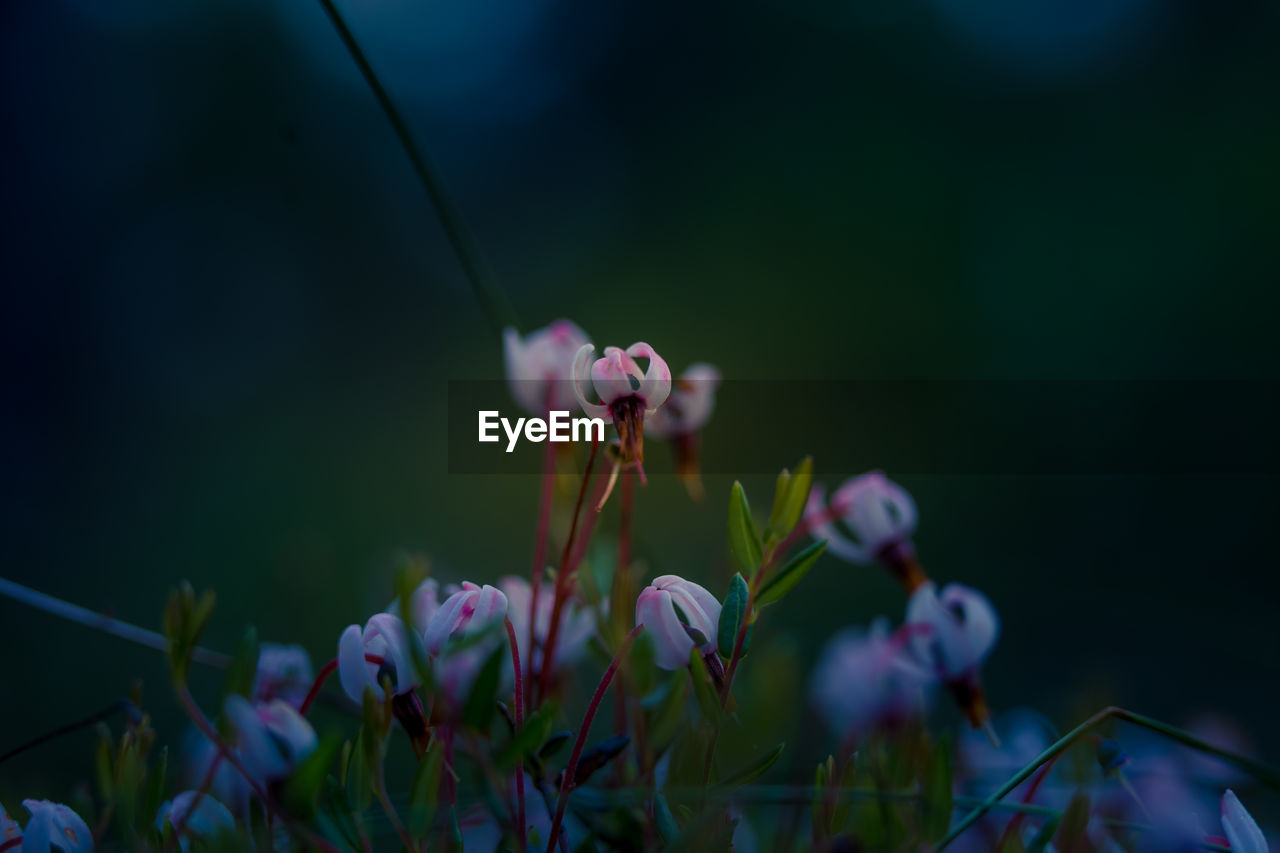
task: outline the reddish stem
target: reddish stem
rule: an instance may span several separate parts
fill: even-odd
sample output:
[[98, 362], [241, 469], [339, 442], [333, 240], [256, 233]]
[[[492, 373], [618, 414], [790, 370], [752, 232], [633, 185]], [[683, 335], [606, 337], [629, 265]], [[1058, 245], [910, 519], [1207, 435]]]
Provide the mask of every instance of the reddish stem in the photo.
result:
[[[205, 775], [200, 783], [190, 804], [177, 823], [173, 825], [173, 833], [170, 840], [180, 839], [190, 818], [196, 811], [202, 799], [211, 787], [217, 771], [223, 759], [222, 753], [218, 752], [213, 758]], [[170, 845], [166, 843], [166, 849], [170, 849]]]
[[540, 591], [544, 573], [555, 477], [555, 448], [553, 443], [548, 441], [546, 445], [539, 508], [539, 518], [536, 536], [532, 571], [531, 600], [529, 632], [529, 659], [526, 663], [529, 668], [528, 677], [524, 680], [525, 688], [531, 692], [523, 697], [525, 704], [531, 703], [533, 655], [532, 651], [536, 641], [535, 635]]
[[634, 640], [644, 629], [643, 624], [638, 624], [626, 635], [601, 679], [589, 703], [579, 730], [564, 774], [546, 849], [550, 851], [555, 845], [561, 828], [569, 794], [573, 789], [578, 763], [583, 750], [588, 732], [609, 685], [620, 664], [621, 660]]
[[[323, 685], [338, 667], [338, 659], [336, 658], [328, 662], [320, 671], [299, 708], [299, 713], [305, 716], [317, 698]], [[380, 666], [385, 665], [385, 659], [377, 655], [365, 653], [365, 661]]]
[[[562, 551], [559, 569], [556, 577], [553, 604], [546, 642], [543, 649], [542, 661], [538, 685], [538, 697], [545, 697], [548, 690], [556, 641], [558, 637], [560, 616], [568, 586], [567, 582], [570, 558], [573, 553], [583, 506], [588, 486], [598, 453], [600, 443], [593, 439], [592, 444], [580, 486], [568, 536]], [[587, 524], [594, 522], [593, 513]], [[531, 622], [535, 620], [531, 613]]]
[[[1056, 761], [1057, 755], [1044, 765], [1030, 783], [1027, 791], [1021, 801], [1023, 805], [1031, 803], [1040, 786], [1046, 778]], [[997, 851], [1005, 850], [1005, 845], [1017, 830], [1026, 814], [1019, 812], [1012, 817], [1002, 833], [995, 849]]]
[[[517, 733], [523, 728], [523, 689], [520, 658], [515, 630], [510, 618], [505, 618], [505, 625], [509, 641], [514, 675], [514, 694], [513, 698], [515, 722]], [[527, 848], [524, 786], [523, 773], [523, 760], [519, 758], [516, 769], [516, 808], [521, 850]]]

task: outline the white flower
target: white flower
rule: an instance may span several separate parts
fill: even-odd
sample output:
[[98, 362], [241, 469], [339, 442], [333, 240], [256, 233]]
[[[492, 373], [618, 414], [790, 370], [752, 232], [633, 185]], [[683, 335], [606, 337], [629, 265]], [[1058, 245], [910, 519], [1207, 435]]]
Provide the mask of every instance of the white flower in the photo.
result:
[[[827, 550], [851, 562], [867, 564], [878, 559], [892, 561], [901, 557], [898, 550], [910, 554], [910, 537], [916, 528], [917, 514], [915, 505], [909, 493], [877, 471], [848, 480], [834, 492], [829, 505], [825, 504], [825, 491], [821, 485], [815, 485], [810, 495], [806, 511], [808, 517], [821, 520], [814, 527], [814, 536], [828, 540]], [[857, 539], [850, 539], [833, 523], [833, 519], [842, 520]]]
[[514, 327], [504, 330], [504, 349], [507, 376], [512, 395], [523, 409], [536, 416], [544, 416], [550, 411], [573, 411], [579, 406], [571, 380], [573, 360], [578, 351], [588, 340], [584, 332], [568, 320], [560, 319], [545, 328], [532, 333], [522, 340]]
[[373, 687], [376, 693], [382, 693], [382, 678], [386, 676], [390, 678], [393, 695], [405, 694], [417, 687], [419, 683], [409, 644], [410, 640], [399, 617], [386, 613], [380, 613], [370, 617], [363, 630], [357, 625], [347, 626], [340, 638], [338, 652], [338, 674], [343, 689], [354, 702], [361, 704], [366, 687]]
[[[493, 628], [507, 618], [508, 600], [502, 591], [492, 586], [464, 582], [459, 589], [441, 604], [428, 625], [424, 640], [427, 652], [431, 657], [435, 684], [452, 710], [461, 709], [482, 666], [503, 640]], [[489, 638], [455, 649], [450, 646], [451, 639], [471, 637], [487, 631], [493, 632]]]
[[92, 834], [87, 824], [75, 811], [65, 805], [48, 801], [28, 799], [22, 802], [31, 815], [23, 834], [22, 853], [48, 853], [53, 848], [69, 853], [92, 853], [94, 846]]
[[1234, 793], [1228, 789], [1223, 796], [1221, 802], [1221, 819], [1224, 831], [1233, 853], [1269, 853], [1268, 844], [1258, 825]]
[[233, 694], [226, 698], [224, 712], [237, 732], [240, 757], [248, 771], [257, 779], [268, 782], [287, 778], [301, 761], [317, 747], [318, 739], [310, 724], [289, 703], [278, 699], [268, 703], [253, 704], [243, 697]]
[[917, 659], [936, 672], [939, 678], [947, 683], [967, 680], [976, 675], [977, 670], [995, 644], [999, 633], [998, 617], [989, 600], [980, 592], [957, 583], [948, 584], [939, 594], [932, 581], [921, 584], [908, 601], [906, 619], [907, 625], [923, 627], [911, 635], [911, 646]]
[[[544, 581], [539, 589], [538, 609], [534, 617], [534, 650], [530, 661], [529, 652], [530, 613], [532, 605], [532, 587], [526, 579], [515, 576], [505, 576], [499, 580], [499, 585], [508, 600], [508, 614], [516, 637], [521, 663], [535, 673], [541, 670], [541, 658], [548, 634], [554, 602], [554, 584]], [[591, 637], [595, 632], [595, 619], [592, 611], [572, 600], [567, 600], [562, 605], [554, 662], [555, 670], [570, 666], [581, 658]]]
[[637, 625], [644, 625], [654, 644], [656, 665], [667, 670], [675, 670], [689, 665], [691, 651], [698, 645], [704, 655], [717, 651], [718, 626], [722, 605], [709, 591], [697, 584], [674, 575], [665, 575], [654, 579], [638, 596], [635, 616]]
[[813, 703], [832, 731], [843, 737], [857, 738], [875, 729], [917, 716], [923, 712], [926, 702], [925, 690], [932, 680], [928, 672], [913, 663], [906, 653], [904, 635], [891, 635], [887, 619], [878, 619], [867, 632], [846, 628], [827, 641], [812, 674], [810, 693]]
[[689, 367], [674, 382], [665, 404], [646, 419], [645, 428], [650, 434], [660, 438], [671, 438], [698, 432], [708, 423], [714, 408], [715, 392], [721, 380], [720, 372], [710, 364], [698, 363]]
[[314, 676], [309, 656], [303, 646], [262, 643], [260, 647], [253, 694], [257, 701], [267, 701], [277, 698], [283, 699], [296, 707], [301, 705], [312, 683]]
[[[163, 833], [166, 822], [176, 829], [178, 824], [183, 824], [183, 834], [178, 839], [184, 853], [188, 850], [191, 837], [210, 842], [220, 836], [235, 833], [235, 822], [227, 808], [207, 793], [200, 795], [195, 791], [186, 791], [163, 803], [158, 810], [155, 822], [156, 828]], [[190, 808], [196, 803], [194, 813]]]

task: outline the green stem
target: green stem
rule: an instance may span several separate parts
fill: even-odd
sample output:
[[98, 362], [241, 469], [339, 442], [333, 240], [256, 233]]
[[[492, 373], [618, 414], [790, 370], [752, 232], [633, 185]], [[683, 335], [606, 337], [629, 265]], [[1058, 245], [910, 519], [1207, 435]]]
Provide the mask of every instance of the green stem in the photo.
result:
[[1248, 773], [1268, 787], [1280, 788], [1280, 772], [1262, 763], [1210, 744], [1189, 733], [1153, 719], [1124, 709], [1112, 706], [1097, 712], [1046, 749], [1042, 754], [1020, 770], [950, 829], [935, 847], [935, 851], [941, 851], [1028, 778], [1040, 767], [1067, 750], [1092, 729], [1110, 719], [1117, 719], [1158, 733], [1176, 742], [1221, 759]]
[[501, 339], [504, 327], [517, 325], [514, 311], [505, 297], [483, 269], [474, 239], [464, 224], [455, 206], [416, 143], [405, 120], [385, 89], [345, 21], [332, 0], [319, 0], [347, 50], [369, 86], [391, 125], [438, 217], [445, 233], [465, 275], [496, 335]]

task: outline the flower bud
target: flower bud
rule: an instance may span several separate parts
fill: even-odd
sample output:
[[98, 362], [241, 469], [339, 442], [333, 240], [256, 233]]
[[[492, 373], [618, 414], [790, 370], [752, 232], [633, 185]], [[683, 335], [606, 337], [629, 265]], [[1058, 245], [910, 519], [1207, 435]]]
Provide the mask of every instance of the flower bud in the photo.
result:
[[[620, 444], [620, 453], [614, 469], [615, 475], [619, 465], [633, 464], [643, 466], [643, 431], [645, 418], [654, 414], [665, 402], [671, 391], [671, 374], [666, 362], [646, 343], [638, 341], [625, 350], [615, 347], [605, 347], [603, 358], [592, 361], [595, 346], [589, 343], [582, 346], [574, 359], [572, 371], [574, 391], [583, 410], [589, 417], [597, 417], [614, 424]], [[642, 372], [635, 361], [636, 357], [648, 359], [647, 370]], [[590, 402], [587, 397], [593, 387], [600, 403]], [[641, 480], [645, 477], [640, 466]]]
[[313, 672], [309, 656], [303, 646], [261, 643], [253, 692], [254, 699], [263, 703], [280, 697], [296, 708], [301, 705], [313, 681]]
[[646, 431], [651, 435], [669, 440], [673, 447], [677, 474], [695, 498], [701, 498], [703, 494], [701, 483], [699, 457], [699, 433], [709, 420], [714, 408], [715, 392], [720, 382], [719, 370], [708, 364], [695, 364], [688, 368], [673, 384], [671, 392], [665, 404], [646, 419], [644, 425]]
[[386, 613], [379, 613], [370, 618], [362, 631], [358, 625], [351, 625], [341, 634], [338, 653], [338, 673], [343, 689], [356, 704], [362, 703], [365, 688], [371, 686], [381, 693], [383, 680], [389, 678], [392, 695], [400, 695], [413, 690], [419, 683], [409, 647], [410, 640], [400, 618]]
[[[814, 527], [814, 536], [828, 540], [827, 550], [851, 562], [865, 565], [878, 560], [900, 575], [910, 592], [925, 579], [914, 561], [914, 551], [910, 538], [916, 527], [917, 516], [915, 504], [908, 492], [886, 478], [882, 472], [875, 471], [850, 479], [834, 492], [829, 505], [825, 504], [825, 490], [816, 485], [810, 495], [806, 513]], [[855, 538], [848, 537], [835, 525], [834, 520], [842, 521]]]
[[484, 663], [503, 640], [496, 631], [486, 640], [455, 649], [450, 647], [450, 639], [470, 637], [491, 629], [506, 618], [509, 604], [506, 596], [501, 590], [489, 585], [481, 586], [465, 581], [460, 588], [441, 604], [428, 626], [425, 637], [426, 649], [431, 658], [434, 681], [444, 701], [446, 713], [455, 713], [461, 710]]
[[158, 809], [155, 821], [156, 828], [163, 834], [166, 823], [175, 828], [182, 824], [183, 833], [178, 840], [183, 853], [188, 851], [192, 837], [206, 843], [215, 841], [221, 836], [235, 834], [234, 818], [225, 806], [207, 793], [199, 794], [192, 789], [176, 795], [172, 801], [165, 801]]
[[873, 623], [869, 631], [847, 629], [833, 636], [826, 644], [811, 677], [810, 695], [815, 706], [832, 731], [843, 737], [856, 739], [874, 730], [898, 724], [923, 713], [926, 702], [926, 689], [932, 681], [930, 674], [912, 661], [906, 652], [905, 631], [891, 636], [887, 620], [881, 619]]
[[[532, 587], [526, 579], [515, 576], [507, 576], [500, 579], [499, 585], [508, 600], [508, 616], [512, 623], [522, 664], [529, 662], [530, 671], [539, 672], [542, 666], [541, 658], [549, 630], [554, 601], [554, 584], [542, 582], [539, 592], [537, 614], [532, 614], [534, 646], [532, 653], [528, 650], [532, 601]], [[589, 640], [596, 630], [594, 612], [571, 599], [563, 602], [552, 669], [559, 670], [572, 665], [582, 657]]]
[[717, 652], [717, 636], [721, 604], [709, 591], [697, 584], [672, 575], [665, 575], [654, 579], [650, 586], [641, 591], [636, 604], [636, 623], [644, 626], [651, 636], [655, 649], [655, 663], [665, 670], [674, 670], [688, 665], [691, 651], [697, 646], [705, 656]]
[[928, 581], [921, 584], [909, 598], [906, 623], [914, 629], [911, 639], [912, 650], [917, 660], [932, 671], [948, 688], [974, 727], [989, 727], [989, 714], [978, 674], [979, 667], [994, 646], [999, 634], [999, 621], [994, 609], [983, 593], [959, 584], [949, 584], [938, 594], [934, 582]]

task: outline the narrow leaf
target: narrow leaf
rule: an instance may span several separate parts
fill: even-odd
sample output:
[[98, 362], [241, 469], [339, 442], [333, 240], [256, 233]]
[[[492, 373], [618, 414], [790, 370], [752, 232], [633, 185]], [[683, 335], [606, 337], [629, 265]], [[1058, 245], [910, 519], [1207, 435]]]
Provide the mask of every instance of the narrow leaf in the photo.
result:
[[944, 735], [935, 745], [923, 778], [923, 797], [921, 805], [921, 818], [924, 837], [927, 841], [936, 841], [946, 834], [949, 827], [952, 813], [952, 759], [950, 739]]
[[735, 573], [732, 579], [720, 613], [717, 635], [718, 650], [722, 657], [731, 658], [748, 604], [749, 592], [747, 584], [741, 573]]
[[547, 705], [531, 714], [522, 727], [494, 756], [494, 763], [504, 769], [509, 769], [527, 756], [534, 754], [547, 738], [553, 721], [554, 709]]
[[342, 744], [341, 739], [335, 735], [323, 737], [319, 744], [297, 767], [284, 785], [281, 800], [287, 812], [292, 815], [307, 817], [313, 816], [317, 808], [320, 793], [323, 788], [331, 766], [340, 753]]
[[722, 719], [723, 713], [716, 691], [712, 683], [700, 650], [695, 646], [690, 653], [690, 664], [689, 671], [695, 697], [702, 712], [707, 721], [714, 725], [718, 725]]
[[499, 646], [487, 659], [476, 678], [470, 694], [464, 707], [462, 718], [464, 723], [469, 727], [480, 732], [486, 732], [496, 709], [496, 695], [501, 675], [501, 670], [507, 651], [506, 646]]
[[753, 575], [760, 567], [762, 547], [760, 537], [753, 520], [745, 491], [740, 482], [735, 481], [731, 493], [728, 518], [728, 532], [731, 552], [741, 568], [747, 575]]
[[415, 839], [423, 836], [432, 825], [442, 777], [444, 770], [443, 758], [444, 750], [438, 746], [428, 751], [424, 759], [419, 764], [410, 791], [407, 820], [409, 833]]
[[761, 588], [756, 598], [756, 606], [763, 607], [781, 600], [808, 572], [826, 547], [826, 540], [819, 540], [796, 554], [787, 563], [770, 575]]
[[1082, 853], [1092, 849], [1087, 834], [1087, 826], [1090, 816], [1090, 797], [1083, 792], [1076, 792], [1062, 814], [1059, 825], [1054, 837], [1054, 846], [1062, 853]]
[[680, 827], [676, 820], [666, 799], [662, 793], [656, 793], [654, 799], [654, 816], [658, 831], [665, 843], [669, 845], [674, 843], [681, 833]]
[[785, 744], [779, 744], [777, 747], [744, 767], [733, 773], [718, 784], [719, 789], [731, 790], [751, 782], [769, 770], [782, 754]]
[[[779, 540], [785, 538], [794, 528], [804, 511], [812, 485], [813, 463], [812, 457], [806, 457], [788, 478], [780, 501], [775, 497], [774, 513], [771, 517], [769, 526], [771, 534]], [[783, 485], [780, 477], [779, 483], [780, 489]]]

